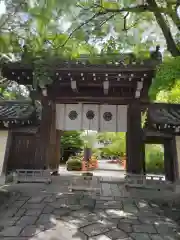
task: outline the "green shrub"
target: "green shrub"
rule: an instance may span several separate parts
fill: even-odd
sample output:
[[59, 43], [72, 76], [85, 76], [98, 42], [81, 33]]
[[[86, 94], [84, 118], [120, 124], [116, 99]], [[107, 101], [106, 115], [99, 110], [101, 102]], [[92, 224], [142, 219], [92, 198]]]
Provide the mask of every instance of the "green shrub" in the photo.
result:
[[72, 158], [70, 158], [66, 163], [68, 172], [69, 171], [80, 171], [82, 168], [82, 163], [80, 159], [78, 158], [74, 158], [76, 157]]
[[161, 152], [161, 150], [157, 148], [153, 148], [153, 149], [150, 150], [152, 151], [148, 151], [146, 159], [146, 171], [147, 173], [158, 174], [164, 174], [164, 154], [162, 150]]

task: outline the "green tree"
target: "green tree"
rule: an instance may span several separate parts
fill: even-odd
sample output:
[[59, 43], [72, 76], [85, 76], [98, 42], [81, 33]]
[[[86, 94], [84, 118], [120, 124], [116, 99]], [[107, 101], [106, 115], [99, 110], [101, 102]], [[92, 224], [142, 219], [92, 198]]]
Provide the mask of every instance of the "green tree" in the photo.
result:
[[81, 138], [81, 132], [75, 131], [64, 131], [62, 136], [61, 139], [61, 145], [63, 149], [75, 148], [79, 149], [83, 147], [83, 142]]
[[174, 57], [176, 58], [169, 57], [165, 59], [163, 63], [159, 66], [158, 67], [155, 78], [151, 86], [150, 91], [150, 95], [151, 99], [155, 100], [155, 99], [160, 102], [180, 103], [179, 92], [180, 94], [180, 57]]
[[44, 1], [23, 1], [25, 0], [11, 1], [4, 1], [7, 7], [6, 13], [1, 17], [0, 26], [2, 41], [1, 47], [5, 45], [5, 49], [11, 48], [11, 52], [18, 52], [21, 47], [20, 41], [28, 45], [29, 52], [33, 52], [41, 54], [44, 49], [50, 48], [59, 54], [66, 56], [68, 55], [76, 57], [78, 52], [81, 53], [85, 52], [94, 53], [94, 44], [98, 45], [107, 52], [115, 52], [131, 50], [138, 52], [141, 50], [149, 50], [150, 46], [154, 45], [154, 42], [163, 44], [164, 38], [166, 43], [168, 51], [174, 56], [179, 56], [180, 54], [178, 37], [179, 39], [178, 31], [180, 28], [180, 23], [177, 9], [179, 5], [175, 0], [152, 0], [142, 1], [138, 4], [139, 1], [131, 0], [124, 1], [120, 0], [116, 3], [106, 0], [102, 0], [97, 3], [93, 0], [85, 1], [71, 1], [73, 0], [63, 1], [54, 0]]
[[[139, 50], [147, 50], [155, 42], [162, 45], [163, 41], [167, 46], [167, 50], [174, 56], [180, 56], [179, 43], [179, 35], [178, 31], [180, 28], [180, 22], [177, 9], [179, 5], [178, 5], [177, 1], [169, 0], [152, 0], [142, 1], [138, 4], [139, 1], [132, 0], [124, 1], [119, 1], [112, 3], [112, 1], [105, 0], [101, 0], [99, 4], [91, 0], [84, 2], [80, 2], [78, 5], [80, 8], [78, 16], [81, 22], [74, 21], [71, 27], [72, 29], [70, 37], [77, 32], [85, 35], [87, 39], [96, 42], [106, 43], [105, 38], [110, 39], [107, 37], [113, 36], [116, 41], [113, 48], [113, 51], [124, 50], [124, 51], [131, 50], [139, 52]], [[111, 45], [112, 41], [110, 41]]]
[[83, 146], [83, 142], [81, 138], [81, 132], [75, 131], [64, 131], [61, 138], [61, 142], [60, 144], [61, 148], [61, 152], [62, 158], [61, 162], [65, 163], [69, 158], [70, 156], [75, 154], [77, 151], [81, 150]]
[[97, 137], [100, 141], [105, 143], [104, 149], [103, 147], [101, 150], [101, 154], [108, 157], [115, 156], [121, 156], [125, 154], [126, 150], [126, 144], [125, 133], [99, 133]]

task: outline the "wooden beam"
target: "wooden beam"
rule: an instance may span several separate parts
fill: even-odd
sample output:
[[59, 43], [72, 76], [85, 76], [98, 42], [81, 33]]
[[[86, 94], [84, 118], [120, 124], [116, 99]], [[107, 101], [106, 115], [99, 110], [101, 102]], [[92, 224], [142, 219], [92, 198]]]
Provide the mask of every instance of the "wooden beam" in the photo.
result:
[[71, 81], [71, 88], [73, 92], [78, 92], [77, 83], [76, 81], [72, 80]]
[[104, 81], [103, 84], [103, 90], [105, 95], [108, 95], [109, 89], [109, 81]]

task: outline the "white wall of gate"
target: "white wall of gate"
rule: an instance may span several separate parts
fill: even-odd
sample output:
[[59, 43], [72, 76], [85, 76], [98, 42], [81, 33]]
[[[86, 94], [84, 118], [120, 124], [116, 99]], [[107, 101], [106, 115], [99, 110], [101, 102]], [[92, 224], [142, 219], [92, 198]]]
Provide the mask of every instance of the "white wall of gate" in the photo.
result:
[[106, 105], [84, 104], [56, 104], [56, 128], [60, 130], [91, 130], [103, 132], [127, 132], [127, 105]]

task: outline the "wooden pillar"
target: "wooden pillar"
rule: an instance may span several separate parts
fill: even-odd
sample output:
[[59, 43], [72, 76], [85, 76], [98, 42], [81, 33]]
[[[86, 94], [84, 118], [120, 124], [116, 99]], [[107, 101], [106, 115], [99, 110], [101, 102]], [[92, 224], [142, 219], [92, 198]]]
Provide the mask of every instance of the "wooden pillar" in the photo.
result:
[[39, 136], [39, 146], [37, 146], [39, 151], [38, 157], [39, 161], [40, 161], [44, 164], [44, 168], [48, 168], [49, 166], [49, 148], [51, 131], [52, 115], [52, 102], [48, 100], [48, 97], [43, 97], [41, 102], [42, 106], [42, 112], [40, 125]]
[[141, 124], [141, 108], [140, 103], [139, 101], [135, 101], [128, 106], [127, 123], [127, 132], [126, 139], [127, 159], [127, 171], [128, 173], [141, 174], [142, 172], [143, 165], [142, 156], [142, 146], [143, 142]]
[[51, 169], [53, 173], [53, 175], [58, 175], [58, 171], [60, 162], [60, 139], [62, 132], [63, 131], [57, 130], [56, 129], [56, 110], [55, 103], [53, 103], [52, 112], [52, 118], [51, 131], [50, 136], [49, 153], [49, 166]]
[[172, 147], [173, 147], [172, 145], [173, 143], [171, 139], [168, 139], [164, 140], [164, 165], [166, 180], [171, 181], [173, 182], [175, 179], [175, 174], [174, 170], [175, 171], [173, 155]]
[[6, 175], [8, 171], [8, 164], [10, 153], [11, 149], [12, 151], [13, 134], [11, 130], [9, 130], [8, 133], [6, 144], [6, 146], [3, 158], [1, 159], [3, 162], [2, 169], [2, 173], [0, 174]]
[[52, 105], [51, 118], [50, 135], [49, 148], [48, 153], [49, 165], [50, 169], [54, 172], [57, 172], [58, 170], [59, 165], [57, 164], [56, 157], [56, 111], [55, 104], [53, 101]]
[[61, 139], [62, 131], [58, 130], [56, 130], [56, 148], [55, 152], [56, 166], [58, 164], [59, 167], [61, 155], [61, 149], [60, 151], [61, 145], [60, 146], [61, 142]]
[[146, 173], [146, 169], [145, 156], [145, 143], [143, 142], [141, 146], [141, 151], [142, 157], [141, 155], [142, 159], [142, 170], [145, 175]]

